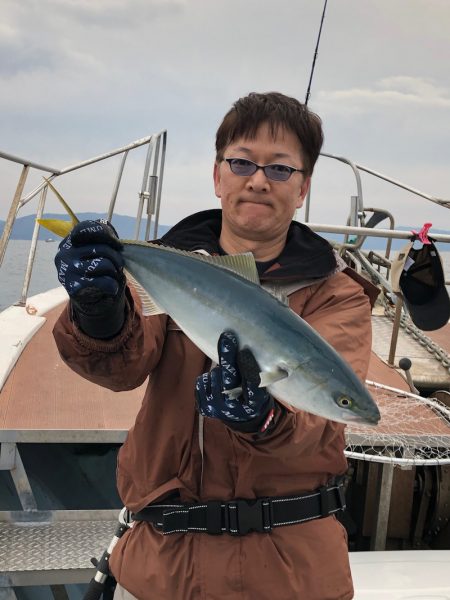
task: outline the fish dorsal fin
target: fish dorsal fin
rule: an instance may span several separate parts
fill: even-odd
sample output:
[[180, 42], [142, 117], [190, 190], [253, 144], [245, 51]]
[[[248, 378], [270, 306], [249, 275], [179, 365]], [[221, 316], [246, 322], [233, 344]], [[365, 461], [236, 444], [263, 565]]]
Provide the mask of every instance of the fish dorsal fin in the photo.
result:
[[212, 256], [199, 251], [187, 251], [159, 244], [155, 244], [151, 242], [146, 242], [130, 240], [120, 240], [125, 244], [133, 244], [142, 245], [148, 247], [153, 247], [178, 254], [187, 256], [229, 270], [254, 283], [260, 285], [259, 277], [254, 257], [251, 252], [233, 255], [216, 255]]
[[256, 284], [260, 285], [259, 277], [254, 257], [251, 252], [233, 255], [221, 255], [217, 256], [199, 255], [199, 258], [204, 261], [226, 269], [231, 271]]
[[160, 308], [153, 299], [150, 295], [142, 286], [131, 274], [128, 270], [124, 269], [125, 274], [127, 279], [132, 285], [136, 291], [141, 302], [142, 308], [142, 312], [143, 316], [148, 316], [161, 314], [165, 314], [165, 311]]

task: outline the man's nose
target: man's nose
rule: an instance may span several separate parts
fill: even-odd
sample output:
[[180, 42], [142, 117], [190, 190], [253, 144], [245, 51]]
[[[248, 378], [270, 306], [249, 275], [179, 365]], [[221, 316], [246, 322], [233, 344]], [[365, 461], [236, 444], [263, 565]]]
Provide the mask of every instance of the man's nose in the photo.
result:
[[263, 169], [261, 167], [256, 170], [254, 174], [248, 177], [247, 185], [248, 189], [256, 191], [268, 191], [270, 184], [269, 180], [265, 174]]

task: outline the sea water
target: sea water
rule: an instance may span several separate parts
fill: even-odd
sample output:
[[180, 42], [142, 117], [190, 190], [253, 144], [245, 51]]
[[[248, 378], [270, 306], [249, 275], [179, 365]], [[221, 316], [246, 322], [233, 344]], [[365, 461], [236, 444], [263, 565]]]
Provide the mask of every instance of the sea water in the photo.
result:
[[[30, 240], [10, 240], [3, 263], [0, 269], [0, 311], [13, 304], [20, 299], [24, 282], [24, 275], [27, 263], [30, 245]], [[58, 249], [58, 242], [52, 242], [38, 241], [28, 296], [46, 291], [59, 285], [54, 264], [54, 257]], [[442, 259], [447, 281], [450, 281], [450, 252], [440, 252]]]
[[[24, 278], [30, 247], [30, 240], [10, 240], [0, 271], [0, 311], [20, 300], [24, 283]], [[38, 241], [36, 253], [28, 295], [29, 296], [49, 290], [60, 285], [57, 278], [54, 262], [54, 257], [58, 249], [58, 243], [52, 242]]]

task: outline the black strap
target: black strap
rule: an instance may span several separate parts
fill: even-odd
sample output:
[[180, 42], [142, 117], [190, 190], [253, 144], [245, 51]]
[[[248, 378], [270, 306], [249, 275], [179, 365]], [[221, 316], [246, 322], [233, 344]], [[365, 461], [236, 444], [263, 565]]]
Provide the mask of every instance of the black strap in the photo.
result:
[[297, 524], [314, 519], [326, 517], [346, 508], [343, 483], [341, 482], [328, 486], [324, 486], [314, 491], [293, 496], [260, 498], [251, 500], [239, 499], [228, 501], [209, 501], [204, 503], [192, 504], [175, 503], [153, 504], [132, 515], [133, 520], [150, 522], [165, 534], [177, 533], [200, 532], [216, 535], [226, 533], [237, 536], [252, 532], [270, 533], [271, 528]]

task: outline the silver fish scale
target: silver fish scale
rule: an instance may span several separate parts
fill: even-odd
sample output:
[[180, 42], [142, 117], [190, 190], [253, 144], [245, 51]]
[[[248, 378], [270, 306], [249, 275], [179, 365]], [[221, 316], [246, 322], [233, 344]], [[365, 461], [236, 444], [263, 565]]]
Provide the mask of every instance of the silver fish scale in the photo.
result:
[[82, 521], [60, 522], [48, 524], [22, 524], [0, 523], [0, 572], [35, 571], [69, 569], [83, 569], [94, 568], [89, 558], [94, 557], [99, 559], [109, 544], [117, 527], [117, 520], [113, 521]]

